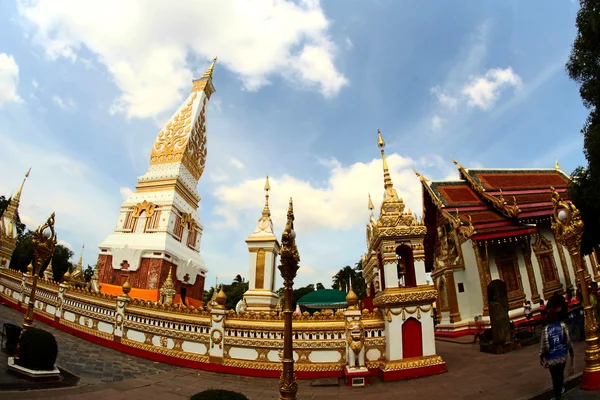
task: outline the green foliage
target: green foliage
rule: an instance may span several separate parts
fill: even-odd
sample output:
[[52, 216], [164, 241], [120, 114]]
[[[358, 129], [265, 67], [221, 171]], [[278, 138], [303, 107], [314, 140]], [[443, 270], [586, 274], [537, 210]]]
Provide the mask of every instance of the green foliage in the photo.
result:
[[597, 200], [600, 196], [600, 64], [600, 0], [580, 0], [580, 8], [576, 20], [578, 30], [566, 68], [570, 78], [580, 85], [580, 95], [585, 106], [590, 109], [590, 113], [581, 132], [584, 137], [584, 153], [588, 162], [587, 167], [579, 167], [572, 174], [573, 180], [569, 188], [569, 197], [581, 212], [585, 227], [582, 245], [582, 253], [589, 254], [600, 242], [600, 208]]
[[237, 275], [232, 284], [228, 285], [223, 285], [223, 290], [227, 296], [226, 307], [228, 309], [235, 309], [239, 301], [243, 298], [243, 294], [247, 291], [249, 287], [249, 283], [243, 279], [240, 275]]
[[216, 288], [212, 287], [208, 290], [205, 290], [204, 293], [203, 300], [205, 307], [209, 303], [213, 295], [215, 289]]
[[[21, 222], [20, 217], [18, 212], [17, 210], [16, 223], [16, 228], [19, 239], [25, 232], [26, 228], [26, 226]], [[2, 215], [9, 204], [10, 202], [10, 198], [6, 198], [4, 195], [0, 196], [0, 216], [3, 216]]]
[[[10, 263], [9, 268], [21, 271], [22, 272], [26, 272], [28, 265], [33, 261], [33, 245], [32, 247], [33, 231], [27, 230], [17, 241]], [[69, 260], [74, 254], [71, 250], [57, 243], [52, 259], [52, 268], [55, 281], [61, 281], [63, 276], [66, 271], [72, 268], [72, 264]], [[41, 269], [40, 276], [43, 276], [43, 273], [49, 263], [48, 261]]]
[[51, 333], [41, 329], [33, 328], [28, 328], [21, 336], [19, 344], [19, 364], [24, 367], [34, 370], [52, 370], [56, 361], [58, 350], [57, 341]]
[[[308, 286], [298, 288], [293, 290], [292, 295], [292, 309], [295, 310], [297, 303], [297, 301], [305, 295], [314, 291], [315, 291], [315, 285], [311, 284], [307, 285]], [[277, 294], [283, 299], [284, 295], [284, 288], [282, 287], [277, 290]]]
[[357, 295], [359, 299], [363, 299], [366, 295], [366, 283], [362, 274], [362, 261], [359, 261], [354, 268], [347, 266], [340, 270], [332, 277], [332, 289], [341, 290], [347, 292], [349, 291], [349, 284], [352, 283], [352, 289]]
[[190, 400], [249, 400], [246, 396], [240, 393], [232, 391], [227, 390], [215, 389], [209, 389], [191, 396]]
[[325, 286], [321, 283], [320, 282], [316, 284], [316, 290], [325, 290]]

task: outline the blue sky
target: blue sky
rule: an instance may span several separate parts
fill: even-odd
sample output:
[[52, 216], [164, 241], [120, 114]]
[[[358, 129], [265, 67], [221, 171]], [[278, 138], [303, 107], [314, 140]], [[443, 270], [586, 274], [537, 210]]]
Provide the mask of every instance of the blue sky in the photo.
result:
[[281, 235], [288, 198], [294, 196], [301, 266], [297, 284], [322, 282], [329, 286], [331, 274], [345, 265], [356, 263], [364, 252], [368, 192], [378, 208], [383, 192], [381, 162], [375, 142], [378, 127], [384, 135], [393, 181], [410, 209], [421, 214], [421, 191], [411, 166], [433, 179], [456, 177], [450, 155], [467, 167], [553, 167], [555, 156], [567, 172], [584, 162], [580, 130], [588, 113], [580, 102], [577, 85], [568, 79], [564, 67], [576, 31], [575, 20], [578, 5], [569, 1], [396, 1], [392, 0], [300, 1], [213, 1], [154, 3], [140, 8], [141, 1], [54, 1], [0, 1], [0, 92], [1, 194], [13, 193], [30, 165], [33, 170], [22, 197], [21, 214], [31, 229], [56, 210], [59, 237], [78, 253], [85, 241], [84, 263], [95, 264], [98, 243], [115, 228], [120, 204], [148, 167], [150, 149], [159, 130], [191, 89], [191, 78], [200, 76], [214, 55], [220, 56], [213, 78], [216, 89], [208, 111], [208, 158], [206, 170], [198, 186], [204, 230], [202, 249], [209, 271], [209, 284], [217, 274], [227, 281], [239, 273], [248, 276], [248, 257], [244, 238], [251, 233], [262, 210], [264, 175], [270, 175], [272, 212], [276, 230]]

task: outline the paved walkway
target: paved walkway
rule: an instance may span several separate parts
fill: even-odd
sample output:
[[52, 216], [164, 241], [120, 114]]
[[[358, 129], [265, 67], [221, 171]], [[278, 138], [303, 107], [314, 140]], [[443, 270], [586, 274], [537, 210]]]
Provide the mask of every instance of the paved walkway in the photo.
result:
[[[90, 399], [139, 400], [182, 400], [197, 392], [210, 388], [221, 388], [242, 392], [250, 399], [278, 399], [278, 379], [243, 377], [182, 368], [156, 363], [124, 354], [90, 343], [36, 322], [36, 325], [52, 332], [56, 337], [59, 344], [59, 355], [58, 364], [81, 376], [80, 387], [42, 391], [20, 392], [2, 392], [0, 397], [14, 399], [54, 399], [85, 400]], [[299, 381], [298, 399], [325, 399], [364, 400], [371, 397], [380, 400], [401, 398], [405, 400], [416, 399], [516, 399], [527, 398], [551, 386], [549, 372], [540, 366], [537, 354], [539, 346], [531, 346], [503, 355], [491, 355], [478, 352], [478, 347], [438, 341], [437, 345], [438, 353], [446, 360], [449, 372], [434, 376], [406, 381], [384, 382], [374, 379], [371, 386], [363, 388], [333, 387], [312, 387], [311, 381], [303, 380]], [[23, 315], [3, 305], [0, 309], [0, 320], [20, 322]], [[584, 343], [576, 343], [576, 371], [582, 371]], [[576, 392], [570, 392], [568, 399], [582, 398]]]
[[[143, 376], [150, 376], [176, 369], [179, 367], [166, 364], [159, 363], [125, 354], [102, 346], [96, 345], [39, 322], [35, 320], [35, 326], [49, 331], [56, 337], [59, 349], [57, 364], [76, 375], [80, 378], [79, 385], [81, 386], [112, 382]], [[0, 305], [0, 326], [5, 322], [22, 325], [23, 321], [23, 314], [5, 305]]]

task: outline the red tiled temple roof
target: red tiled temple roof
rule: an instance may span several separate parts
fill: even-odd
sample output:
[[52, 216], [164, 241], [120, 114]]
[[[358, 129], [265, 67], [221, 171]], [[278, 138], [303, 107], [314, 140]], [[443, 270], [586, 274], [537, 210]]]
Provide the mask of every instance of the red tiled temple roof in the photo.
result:
[[525, 235], [535, 232], [537, 228], [527, 224], [546, 220], [553, 212], [550, 187], [554, 187], [567, 202], [568, 192], [569, 176], [559, 169], [518, 169], [514, 170], [502, 169], [465, 169], [456, 162], [461, 177], [461, 181], [428, 181], [421, 176], [424, 193], [431, 201], [424, 201], [425, 205], [434, 206], [449, 218], [459, 217], [463, 227], [471, 222], [475, 230], [471, 240], [484, 240]]

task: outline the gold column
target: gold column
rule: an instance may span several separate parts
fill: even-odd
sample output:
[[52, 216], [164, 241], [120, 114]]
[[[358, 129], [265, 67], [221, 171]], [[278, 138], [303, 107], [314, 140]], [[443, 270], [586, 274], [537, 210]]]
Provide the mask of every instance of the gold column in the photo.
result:
[[472, 240], [472, 244], [474, 251], [476, 259], [478, 270], [484, 306], [483, 315], [489, 315], [488, 307], [487, 288], [491, 280], [491, 274], [489, 268], [489, 255], [487, 251], [487, 244], [485, 244], [485, 254], [482, 256], [478, 243]]
[[567, 291], [572, 291], [573, 289], [573, 285], [571, 281], [571, 279], [565, 254], [564, 253], [564, 247], [558, 241], [556, 235], [556, 234], [553, 230], [553, 236], [554, 234], [555, 241], [557, 244], [557, 248], [559, 255], [564, 276], [565, 276], [565, 284]]
[[457, 298], [457, 294], [456, 287], [453, 270], [450, 269], [446, 271], [445, 275], [446, 279], [446, 288], [448, 296], [449, 307], [450, 311], [450, 322], [453, 323], [460, 322], [461, 320]]
[[596, 282], [600, 281], [600, 266], [597, 264], [599, 263], [597, 249], [595, 246], [590, 256], [590, 259], [592, 263], [594, 271], [594, 279]]
[[296, 276], [299, 265], [300, 258], [295, 241], [296, 234], [293, 228], [293, 223], [294, 219], [292, 199], [290, 197], [289, 207], [287, 215], [287, 222], [284, 231], [282, 235], [280, 256], [281, 262], [279, 269], [284, 282], [284, 345], [282, 362], [283, 368], [279, 383], [280, 395], [280, 400], [289, 399], [296, 399], [298, 386], [294, 372], [292, 317], [293, 312], [292, 307], [293, 281]]
[[53, 212], [44, 225], [38, 227], [33, 234], [32, 243], [34, 252], [32, 276], [32, 283], [27, 310], [24, 319], [23, 329], [21, 334], [27, 329], [33, 327], [33, 317], [37, 285], [41, 268], [49, 258], [53, 255], [57, 240], [54, 228], [55, 216]]
[[437, 292], [436, 311], [436, 316], [437, 322], [439, 325], [442, 321], [442, 313], [441, 309], [442, 303], [441, 292], [439, 288], [438, 279], [434, 278], [433, 280], [434, 284], [434, 287]]
[[540, 294], [539, 294], [536, 280], [532, 263], [531, 258], [531, 253], [530, 240], [528, 239], [525, 244], [521, 247], [523, 256], [525, 262], [529, 283], [532, 296], [531, 300], [533, 304], [539, 303], [540, 299]]
[[554, 207], [554, 217], [552, 223], [552, 228], [555, 232], [555, 236], [560, 243], [566, 246], [574, 262], [577, 277], [581, 283], [585, 320], [585, 328], [587, 347], [585, 351], [585, 364], [581, 386], [585, 390], [600, 390], [600, 339], [598, 335], [598, 325], [591, 305], [587, 286], [585, 283], [585, 274], [582, 263], [581, 246], [582, 237], [584, 230], [584, 225], [579, 211], [573, 203], [567, 203], [562, 200], [554, 188], [551, 188]]

